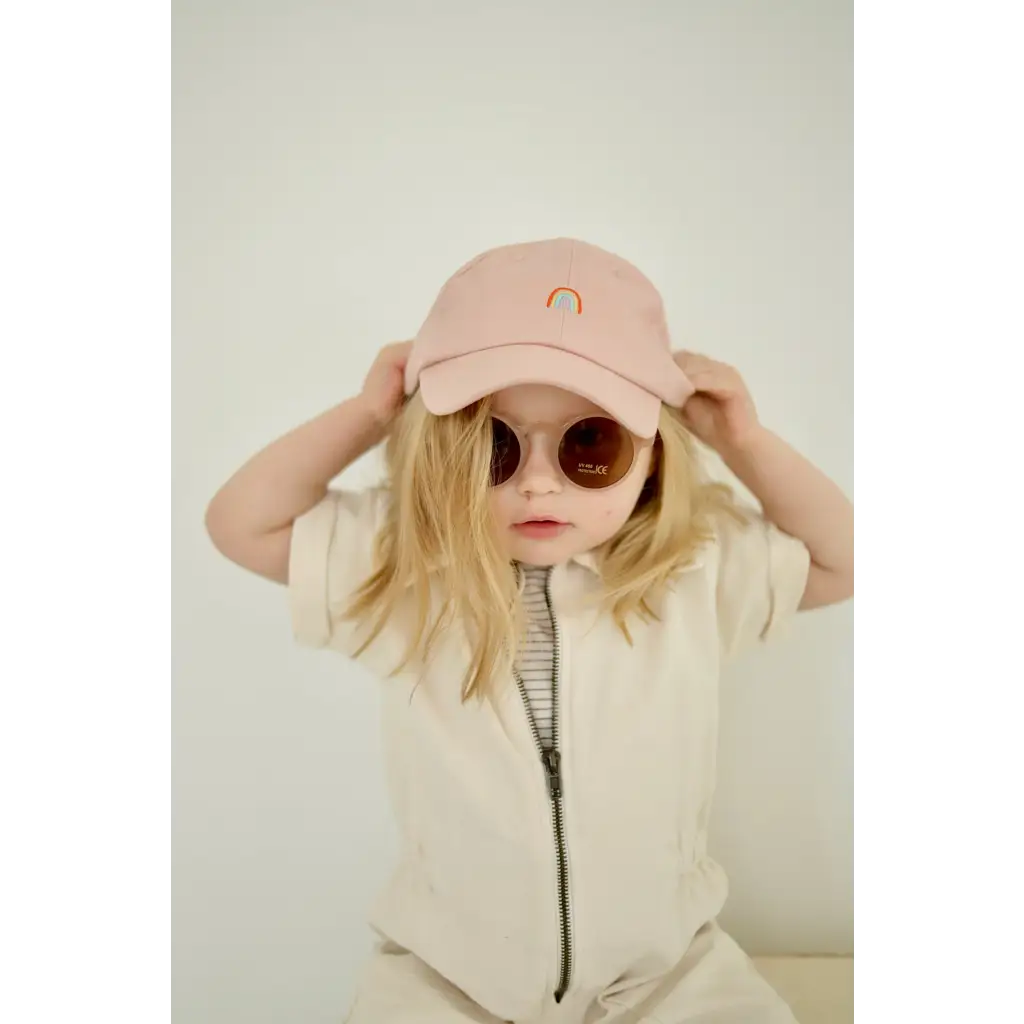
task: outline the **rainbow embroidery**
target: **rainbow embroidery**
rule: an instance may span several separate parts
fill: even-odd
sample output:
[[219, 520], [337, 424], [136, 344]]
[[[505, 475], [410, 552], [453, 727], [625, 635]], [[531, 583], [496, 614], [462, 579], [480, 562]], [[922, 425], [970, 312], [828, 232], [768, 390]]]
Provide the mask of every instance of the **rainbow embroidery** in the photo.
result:
[[567, 309], [579, 314], [582, 312], [582, 301], [579, 294], [575, 290], [565, 287], [560, 287], [552, 291], [547, 301], [547, 307], [559, 309]]

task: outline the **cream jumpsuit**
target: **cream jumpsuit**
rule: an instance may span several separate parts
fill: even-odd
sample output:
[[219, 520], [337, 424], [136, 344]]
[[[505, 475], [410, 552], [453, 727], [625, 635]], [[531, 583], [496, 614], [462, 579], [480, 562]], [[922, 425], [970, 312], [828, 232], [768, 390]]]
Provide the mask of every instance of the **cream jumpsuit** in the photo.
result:
[[[656, 610], [660, 621], [631, 624], [633, 646], [595, 605], [601, 582], [591, 555], [583, 554], [552, 570], [549, 589], [557, 637], [556, 691], [557, 757], [543, 759], [520, 693], [511, 679], [498, 681], [493, 700], [462, 702], [458, 693], [470, 646], [460, 629], [448, 630], [429, 662], [387, 678], [408, 636], [409, 616], [397, 613], [359, 661], [380, 678], [387, 780], [400, 835], [398, 865], [370, 915], [380, 940], [363, 974], [348, 1018], [349, 1024], [461, 1024], [465, 1022], [699, 1024], [793, 1024], [793, 1015], [716, 920], [728, 893], [725, 873], [707, 853], [707, 829], [714, 786], [720, 668], [728, 658], [776, 632], [798, 609], [810, 560], [805, 546], [755, 514], [746, 526], [724, 520], [696, 560], [682, 572]], [[294, 524], [289, 579], [293, 629], [299, 642], [351, 656], [361, 640], [361, 628], [337, 619], [353, 588], [370, 573], [372, 544], [389, 498], [378, 490], [332, 493]]]

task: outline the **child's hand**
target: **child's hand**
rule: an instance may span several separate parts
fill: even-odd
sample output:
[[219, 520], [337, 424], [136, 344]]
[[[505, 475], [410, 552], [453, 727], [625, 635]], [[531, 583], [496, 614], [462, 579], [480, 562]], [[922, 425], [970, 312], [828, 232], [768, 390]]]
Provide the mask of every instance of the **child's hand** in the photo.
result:
[[361, 397], [366, 406], [377, 421], [383, 426], [389, 425], [401, 407], [404, 399], [404, 372], [412, 344], [411, 340], [387, 345], [381, 349], [367, 374], [362, 390]]
[[682, 408], [683, 421], [692, 433], [720, 454], [741, 449], [760, 428], [754, 403], [740, 374], [732, 367], [695, 353], [679, 351], [672, 356], [697, 390]]

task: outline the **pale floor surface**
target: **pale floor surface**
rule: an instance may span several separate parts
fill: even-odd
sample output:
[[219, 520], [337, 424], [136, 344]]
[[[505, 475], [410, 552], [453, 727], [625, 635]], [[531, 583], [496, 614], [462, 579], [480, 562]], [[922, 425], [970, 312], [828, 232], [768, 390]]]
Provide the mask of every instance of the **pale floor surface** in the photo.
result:
[[753, 958], [758, 970], [789, 1004], [800, 1024], [853, 1024], [853, 957], [808, 955], [804, 956], [762, 956]]

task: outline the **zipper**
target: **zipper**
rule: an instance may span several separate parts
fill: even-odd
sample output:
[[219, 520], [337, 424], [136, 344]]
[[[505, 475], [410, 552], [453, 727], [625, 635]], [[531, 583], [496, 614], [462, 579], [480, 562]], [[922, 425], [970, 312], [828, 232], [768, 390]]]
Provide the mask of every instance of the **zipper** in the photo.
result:
[[570, 893], [568, 875], [568, 855], [565, 833], [562, 782], [558, 742], [559, 732], [559, 708], [558, 693], [561, 638], [553, 610], [550, 591], [551, 573], [549, 569], [545, 583], [545, 599], [554, 630], [554, 644], [552, 670], [552, 744], [550, 748], [544, 748], [532, 711], [524, 684], [517, 670], [513, 666], [513, 673], [526, 711], [529, 724], [545, 773], [551, 806], [552, 825], [556, 853], [560, 959], [558, 981], [554, 996], [556, 1003], [560, 1003], [570, 985], [573, 963]]

